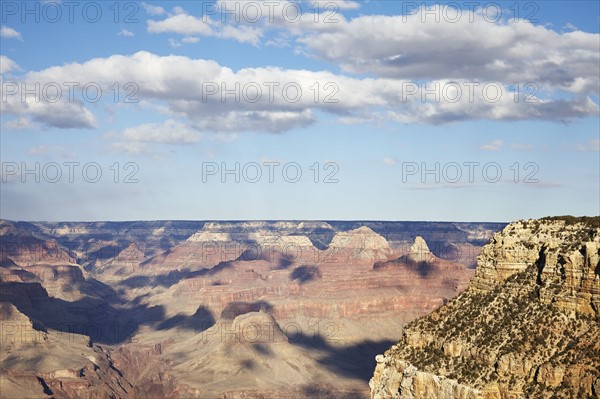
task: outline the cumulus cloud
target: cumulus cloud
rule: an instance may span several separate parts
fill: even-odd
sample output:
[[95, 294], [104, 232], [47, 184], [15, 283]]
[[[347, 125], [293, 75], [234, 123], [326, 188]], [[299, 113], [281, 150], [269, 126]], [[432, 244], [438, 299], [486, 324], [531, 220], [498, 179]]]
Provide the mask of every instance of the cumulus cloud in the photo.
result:
[[148, 20], [149, 33], [173, 33], [187, 36], [194, 35], [231, 39], [258, 46], [266, 35], [266, 45], [283, 47], [295, 43], [297, 53], [320, 58], [341, 66], [347, 73], [366, 73], [388, 78], [412, 80], [431, 80], [454, 79], [529, 84], [586, 95], [600, 93], [600, 79], [597, 72], [600, 56], [597, 50], [600, 34], [586, 33], [569, 24], [568, 31], [559, 32], [522, 20], [507, 19], [500, 14], [496, 19], [490, 9], [456, 9], [449, 5], [420, 6], [412, 14], [396, 15], [364, 15], [348, 20], [341, 11], [359, 8], [359, 3], [351, 1], [318, 2], [318, 6], [311, 3], [309, 10], [300, 11], [299, 3], [286, 0], [276, 2], [256, 1], [249, 7], [245, 3], [219, 0], [202, 16], [191, 16], [183, 8], [159, 21]]
[[121, 29], [118, 34], [120, 36], [128, 37], [132, 37], [136, 35], [132, 32], [126, 29]]
[[440, 5], [427, 8], [422, 7], [411, 15], [399, 15], [393, 16], [371, 15], [361, 16], [348, 21], [342, 19], [325, 31], [308, 32], [298, 39], [311, 54], [342, 66], [345, 71], [356, 73], [369, 73], [384, 77], [400, 79], [470, 79], [486, 81], [519, 82], [523, 84], [531, 82], [576, 93], [599, 93], [598, 65], [600, 61], [598, 46], [599, 35], [580, 31], [557, 33], [547, 28], [523, 21], [501, 20], [494, 22], [480, 10], [472, 12], [463, 9], [457, 21], [446, 18], [439, 18], [444, 9]]
[[189, 124], [171, 119], [169, 119], [161, 123], [147, 123], [127, 128], [120, 132], [111, 132], [106, 134], [104, 138], [116, 140], [109, 146], [112, 150], [125, 153], [132, 155], [148, 155], [157, 156], [156, 147], [152, 144], [181, 145], [199, 143], [205, 135]]
[[221, 0], [217, 0], [214, 5], [205, 7], [203, 16], [193, 16], [180, 7], [161, 20], [147, 20], [147, 30], [151, 33], [173, 33], [181, 35], [196, 35], [226, 39], [230, 39], [256, 46], [260, 45], [267, 31], [277, 31], [267, 39], [266, 45], [287, 46], [289, 43], [288, 36], [300, 37], [308, 32], [325, 31], [335, 30], [333, 25], [346, 20], [341, 11], [356, 9], [360, 7], [359, 3], [352, 1], [345, 1], [305, 2], [308, 8], [302, 8], [299, 2], [286, 0], [276, 1], [256, 1], [248, 2]]
[[389, 166], [393, 166], [397, 164], [397, 160], [394, 158], [384, 158], [383, 161], [384, 164]]
[[13, 60], [6, 56], [2, 55], [0, 55], [0, 75], [7, 73], [9, 73], [12, 71], [21, 69], [19, 67]]
[[[130, 55], [117, 55], [54, 67], [26, 74], [22, 80], [26, 82], [97, 82], [107, 93], [115, 82], [134, 82], [138, 90], [135, 96], [141, 103], [161, 109], [172, 118], [184, 118], [196, 129], [205, 132], [230, 132], [257, 131], [277, 133], [309, 126], [317, 120], [316, 111], [324, 111], [336, 116], [347, 123], [356, 123], [368, 116], [371, 121], [393, 121], [403, 123], [441, 124], [475, 119], [498, 120], [551, 120], [565, 122], [582, 117], [598, 115], [598, 105], [588, 97], [580, 96], [559, 99], [539, 98], [533, 95], [524, 96], [512, 92], [509, 87], [497, 82], [485, 82], [475, 85], [470, 82], [441, 80], [418, 84], [405, 80], [386, 78], [355, 78], [326, 71], [293, 70], [274, 67], [245, 68], [235, 71], [213, 61], [173, 55], [161, 56], [144, 51]], [[97, 125], [85, 102], [35, 103], [30, 96], [23, 102], [19, 93], [9, 96], [8, 106], [3, 111], [57, 127], [92, 127]]]
[[168, 41], [168, 42], [170, 46], [175, 48], [180, 47], [183, 45], [180, 41], [172, 38], [171, 37]]
[[0, 37], [7, 38], [14, 38], [20, 40], [22, 40], [21, 33], [12, 28], [5, 26], [4, 26], [0, 28]]
[[[28, 121], [25, 125], [17, 124], [10, 127], [17, 128], [25, 128], [30, 127], [30, 120], [37, 122], [45, 126], [63, 129], [79, 128], [92, 129], [97, 127], [97, 121], [94, 115], [80, 102], [75, 102], [59, 101], [54, 103], [45, 101], [37, 101], [35, 96], [26, 96], [23, 100], [20, 96], [7, 95], [3, 103], [2, 114], [6, 114], [18, 116], [20, 121]], [[5, 96], [4, 91], [0, 95]]]
[[152, 5], [142, 2], [141, 5], [144, 9], [146, 13], [152, 16], [162, 15], [166, 13], [165, 9], [163, 7]]
[[197, 43], [200, 39], [196, 37], [189, 36], [187, 36], [180, 40], [184, 43]]
[[132, 142], [151, 143], [178, 144], [187, 144], [199, 142], [202, 138], [202, 134], [188, 125], [174, 120], [170, 119], [160, 123], [150, 123], [128, 128], [123, 131], [121, 136], [124, 140]]
[[563, 99], [539, 98], [535, 96], [521, 96], [511, 91], [510, 86], [495, 82], [489, 82], [433, 81], [418, 85], [413, 82], [403, 82], [398, 85], [391, 84], [390, 88], [401, 86], [399, 93], [405, 106], [401, 111], [394, 110], [389, 113], [389, 118], [403, 123], [423, 123], [436, 125], [471, 120], [515, 121], [522, 120], [546, 120], [564, 123], [568, 123], [577, 118], [592, 116], [597, 114], [599, 109], [597, 104], [589, 97], [576, 97], [569, 99]]
[[199, 35], [210, 36], [214, 33], [209, 23], [203, 21], [202, 18], [197, 18], [193, 16], [185, 14], [178, 14], [159, 21], [151, 20], [147, 20], [148, 32], [153, 33], [176, 33], [184, 35]]
[[229, 132], [252, 131], [260, 131], [272, 133], [280, 133], [299, 128], [308, 127], [317, 120], [309, 109], [302, 111], [233, 111], [221, 116], [212, 117], [192, 118], [196, 121], [196, 125], [200, 128], [212, 131]]
[[[351, 1], [326, 2], [299, 13], [298, 3], [285, 0], [274, 2], [252, 2], [252, 7], [247, 7], [245, 3], [218, 0], [206, 15], [194, 17], [181, 10], [159, 21], [148, 20], [148, 31], [152, 33], [173, 33], [187, 36], [196, 35], [231, 39], [257, 46], [267, 37], [266, 45], [280, 47], [295, 44], [297, 53], [320, 58], [340, 66], [347, 73], [366, 73], [380, 77], [409, 80], [435, 80], [454, 79], [478, 81], [496, 81], [510, 84], [517, 82], [522, 86], [532, 83], [539, 89], [556, 89], [584, 95], [600, 93], [600, 80], [597, 67], [600, 62], [600, 54], [597, 50], [600, 34], [587, 33], [570, 26], [568, 31], [559, 32], [522, 20], [508, 19], [499, 14], [496, 19], [490, 9], [455, 9], [448, 5], [420, 6], [413, 14], [395, 15], [363, 15], [348, 20], [341, 11], [358, 8], [359, 4]], [[337, 8], [339, 12], [332, 12], [329, 2]]]
[[162, 20], [147, 20], [147, 30], [151, 33], [174, 33], [187, 36], [183, 40], [184, 42], [193, 43], [195, 38], [190, 37], [196, 35], [210, 37], [216, 37], [226, 39], [232, 39], [242, 43], [258, 44], [263, 34], [261, 29], [254, 27], [243, 25], [237, 26], [217, 23], [208, 17], [197, 17], [187, 14], [184, 10], [180, 8], [177, 13], [173, 14]]
[[341, 10], [355, 10], [360, 8], [360, 3], [356, 1], [346, 0], [339, 0], [329, 1], [329, 0], [318, 2], [314, 2], [311, 0], [313, 7], [320, 7], [317, 9], [324, 9], [330, 4], [335, 5], [334, 11]]

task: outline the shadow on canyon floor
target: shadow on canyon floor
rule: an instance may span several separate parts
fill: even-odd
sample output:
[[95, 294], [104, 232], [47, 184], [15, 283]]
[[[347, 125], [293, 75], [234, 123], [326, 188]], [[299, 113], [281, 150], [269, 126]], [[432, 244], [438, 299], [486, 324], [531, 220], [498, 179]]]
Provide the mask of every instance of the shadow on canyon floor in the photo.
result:
[[[155, 306], [137, 305], [127, 308], [115, 308], [105, 302], [101, 302], [96, 299], [85, 298], [75, 301], [68, 301], [58, 298], [49, 296], [46, 290], [38, 283], [0, 282], [0, 289], [1, 294], [0, 301], [12, 303], [19, 311], [31, 319], [35, 330], [47, 332], [51, 330], [68, 334], [80, 334], [89, 337], [91, 343], [116, 344], [125, 342], [133, 336], [142, 324], [153, 325], [165, 320], [165, 312], [163, 306]], [[57, 336], [50, 339], [71, 339], [71, 337]]]
[[221, 262], [211, 268], [205, 268], [193, 271], [187, 269], [177, 270], [164, 274], [152, 276], [147, 276], [143, 275], [130, 277], [122, 281], [120, 285], [130, 288], [134, 288], [155, 287], [160, 286], [168, 288], [178, 283], [182, 280], [203, 276], [212, 276], [226, 269], [233, 268], [234, 266], [232, 262], [227, 261], [225, 262]]
[[367, 382], [372, 376], [376, 365], [375, 356], [384, 352], [397, 342], [392, 340], [382, 340], [378, 341], [366, 340], [358, 343], [345, 346], [339, 346], [329, 343], [322, 335], [318, 334], [312, 335], [301, 333], [288, 336], [291, 343], [310, 351], [317, 351], [325, 354], [317, 361], [332, 372], [344, 377], [359, 379]]
[[178, 327], [195, 331], [196, 333], [200, 333], [208, 329], [214, 325], [216, 321], [211, 311], [207, 307], [200, 305], [194, 314], [190, 316], [179, 314], [163, 321], [158, 324], [157, 329], [160, 330], [167, 330]]

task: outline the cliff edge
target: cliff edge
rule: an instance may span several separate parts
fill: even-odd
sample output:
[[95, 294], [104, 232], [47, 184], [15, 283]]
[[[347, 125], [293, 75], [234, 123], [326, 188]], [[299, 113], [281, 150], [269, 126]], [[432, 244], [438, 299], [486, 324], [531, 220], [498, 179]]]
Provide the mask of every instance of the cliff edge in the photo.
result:
[[401, 341], [376, 358], [377, 366], [370, 382], [371, 398], [423, 399], [596, 398], [600, 395], [600, 217], [575, 218], [568, 216], [514, 222], [492, 237], [478, 258], [476, 273], [467, 290], [429, 315], [416, 320], [405, 328]]

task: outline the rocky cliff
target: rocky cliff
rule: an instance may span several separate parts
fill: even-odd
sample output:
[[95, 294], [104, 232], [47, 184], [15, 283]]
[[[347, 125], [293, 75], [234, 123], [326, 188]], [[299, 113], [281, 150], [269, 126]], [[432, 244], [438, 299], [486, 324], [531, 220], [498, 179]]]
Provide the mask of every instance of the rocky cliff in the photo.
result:
[[446, 305], [408, 325], [400, 342], [376, 358], [377, 366], [370, 382], [371, 398], [451, 399], [558, 398], [599, 398], [600, 385], [600, 217], [588, 218], [558, 217], [514, 222], [492, 237], [478, 258], [477, 271], [468, 289]]

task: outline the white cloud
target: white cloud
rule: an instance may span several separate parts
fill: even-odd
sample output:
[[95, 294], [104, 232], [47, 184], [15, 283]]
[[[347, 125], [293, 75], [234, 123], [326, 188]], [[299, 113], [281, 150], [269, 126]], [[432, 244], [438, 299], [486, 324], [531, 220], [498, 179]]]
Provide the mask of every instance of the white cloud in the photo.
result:
[[146, 13], [152, 16], [162, 15], [166, 13], [165, 9], [163, 7], [152, 5], [142, 2], [141, 4], [144, 9]]
[[434, 19], [436, 13], [445, 15], [442, 6], [428, 8], [432, 14], [426, 14], [423, 7], [413, 15], [384, 16], [380, 15], [361, 16], [348, 21], [342, 19], [325, 31], [313, 31], [305, 30], [298, 40], [306, 46], [306, 51], [331, 62], [341, 65], [345, 71], [356, 73], [373, 73], [381, 76], [400, 79], [450, 79], [534, 83], [538, 85], [584, 94], [596, 93], [600, 90], [598, 41], [600, 35], [578, 31], [558, 33], [544, 27], [524, 22], [501, 21], [493, 23], [486, 19], [479, 10], [474, 13], [463, 10], [458, 21], [453, 22], [447, 18], [440, 18], [437, 23]]
[[199, 142], [202, 138], [202, 134], [195, 129], [186, 124], [170, 119], [160, 123], [152, 123], [144, 124], [126, 129], [122, 132], [121, 136], [124, 141], [134, 142], [149, 143], [178, 144], [187, 144]]
[[197, 43], [200, 39], [196, 37], [191, 36], [187, 36], [179, 40], [172, 38], [168, 38], [168, 42], [170, 46], [175, 48], [182, 47], [184, 43], [186, 44], [190, 44]]
[[330, 18], [333, 18], [336, 13], [342, 10], [358, 10], [361, 6], [358, 1], [346, 0], [323, 0], [319, 1], [309, 0], [305, 0], [304, 2], [310, 6], [310, 12], [332, 13]]
[[20, 121], [27, 121], [25, 125], [11, 125], [14, 127], [23, 129], [31, 126], [29, 124], [31, 120], [49, 127], [54, 127], [62, 129], [81, 128], [93, 129], [97, 127], [97, 122], [95, 117], [82, 103], [78, 102], [58, 101], [53, 103], [44, 101], [36, 101], [36, 96], [27, 96], [23, 101], [20, 95], [6, 95], [6, 101], [3, 101], [2, 113], [18, 116]]
[[[298, 128], [308, 127], [316, 121], [313, 113], [309, 110], [305, 110], [300, 112], [290, 111], [231, 111], [224, 115], [218, 116], [202, 117], [195, 120], [197, 126], [204, 130], [226, 132], [259, 131], [274, 133], [281, 133]], [[197, 118], [192, 117], [193, 120]]]
[[332, 0], [334, 1], [327, 0], [319, 2], [314, 2], [311, 0], [310, 1], [311, 4], [317, 3], [317, 5], [313, 8], [320, 7], [317, 9], [325, 11], [332, 8], [325, 8], [330, 3], [336, 5], [335, 13], [338, 10], [355, 10], [360, 8], [360, 3], [356, 1], [346, 0]]
[[2, 55], [0, 55], [0, 75], [16, 70], [19, 70], [20, 68], [13, 60], [6, 56]]
[[490, 143], [484, 144], [479, 147], [481, 150], [488, 151], [497, 151], [503, 148], [503, 141], [499, 140], [495, 140]]
[[[448, 5], [422, 6], [412, 15], [365, 15], [347, 20], [341, 10], [357, 9], [361, 4], [351, 1], [320, 2], [321, 7], [312, 7], [313, 12], [303, 13], [298, 20], [289, 16], [290, 5], [298, 4], [285, 0], [274, 2], [253, 2], [252, 14], [244, 7], [233, 7], [225, 0], [215, 2], [216, 13], [197, 17], [188, 14], [182, 9], [175, 10], [161, 21], [148, 20], [149, 33], [173, 33], [186, 36], [195, 35], [229, 39], [258, 46], [267, 37], [266, 45], [280, 47], [296, 44], [295, 53], [321, 58], [341, 66], [344, 71], [351, 73], [370, 73], [381, 77], [409, 80], [436, 80], [453, 79], [476, 81], [495, 81], [510, 84], [518, 82], [523, 93], [525, 84], [533, 83], [537, 88], [554, 89], [586, 95], [600, 93], [600, 79], [597, 72], [600, 56], [597, 46], [600, 35], [581, 31], [570, 25], [565, 26], [571, 31], [561, 33], [529, 22], [500, 19], [494, 23], [489, 10], [453, 10]], [[334, 4], [340, 11], [332, 17], [329, 3]], [[328, 18], [336, 19], [333, 24]], [[321, 11], [316, 16], [314, 10]]]
[[147, 30], [151, 33], [174, 33], [187, 36], [182, 41], [197, 39], [189, 36], [196, 35], [211, 37], [216, 37], [226, 39], [232, 39], [242, 43], [249, 43], [257, 46], [263, 34], [261, 29], [254, 27], [243, 25], [238, 25], [234, 26], [225, 24], [218, 23], [207, 17], [195, 17], [188, 14], [187, 15], [183, 9], [178, 13], [159, 21], [151, 20], [147, 20]]
[[7, 129], [16, 130], [23, 130], [32, 128], [35, 126], [34, 125], [29, 118], [21, 117], [4, 123], [4, 127]]
[[248, 43], [256, 46], [258, 45], [263, 34], [262, 30], [258, 28], [241, 25], [242, 26], [234, 27], [229, 25], [225, 25], [222, 29], [215, 34], [218, 38], [232, 39], [237, 41], [241, 43]]
[[[598, 106], [588, 97], [579, 96], [560, 100], [540, 99], [536, 102], [515, 101], [515, 96], [508, 88], [497, 82], [483, 82], [470, 94], [464, 82], [435, 81], [427, 83], [428, 87], [401, 80], [382, 78], [354, 78], [325, 71], [292, 70], [273, 67], [247, 68], [234, 71], [213, 61], [173, 55], [161, 56], [141, 51], [132, 55], [119, 55], [53, 67], [26, 74], [22, 79], [32, 82], [98, 82], [108, 93], [113, 82], [133, 82], [140, 88], [135, 97], [146, 107], [154, 107], [173, 118], [184, 118], [199, 131], [232, 133], [246, 131], [279, 133], [308, 126], [316, 121], [316, 111], [324, 111], [337, 116], [347, 123], [393, 121], [403, 123], [441, 124], [470, 120], [548, 120], [566, 122], [577, 118], [598, 115]], [[20, 102], [20, 94], [11, 95], [3, 112], [25, 117], [54, 127], [93, 127], [96, 123], [86, 103], [48, 103]], [[487, 90], [488, 96], [497, 97], [492, 101], [484, 95], [482, 88], [492, 85], [495, 90]]]
[[181, 41], [181, 42], [186, 43], [197, 43], [200, 39], [196, 37], [190, 36], [185, 36]]
[[[274, 31], [268, 36], [267, 45], [280, 47], [292, 43], [297, 43], [296, 53], [321, 58], [341, 66], [346, 72], [375, 74], [382, 77], [410, 80], [434, 80], [453, 79], [526, 84], [531, 83], [547, 89], [556, 89], [588, 95], [600, 92], [600, 79], [597, 72], [600, 56], [596, 46], [600, 35], [581, 31], [570, 25], [566, 25], [572, 31], [560, 33], [528, 22], [500, 19], [496, 22], [491, 20], [490, 10], [454, 10], [449, 6], [422, 6], [412, 15], [366, 15], [347, 20], [341, 10], [356, 9], [361, 4], [351, 1], [320, 2], [320, 7], [312, 6], [313, 12], [303, 14], [297, 19], [285, 16], [295, 3], [285, 0], [274, 2], [253, 2], [252, 14], [244, 7], [233, 7], [225, 0], [215, 2], [216, 13], [198, 17], [186, 14], [184, 10], [161, 21], [148, 21], [148, 31], [152, 33], [175, 33], [183, 35], [198, 35], [232, 39], [258, 46], [267, 31]], [[334, 4], [341, 11], [332, 17], [328, 3]], [[256, 10], [261, 18], [256, 22]], [[220, 21], [224, 15], [227, 21]], [[321, 11], [316, 16], [314, 10]]]
[[471, 82], [432, 81], [418, 87], [414, 95], [408, 90], [413, 90], [415, 84], [411, 82], [404, 83], [408, 89], [404, 93], [408, 100], [407, 107], [400, 112], [391, 110], [389, 117], [394, 120], [404, 123], [417, 123], [440, 124], [472, 120], [503, 120], [507, 121], [528, 120], [548, 120], [567, 123], [576, 118], [597, 115], [599, 108], [589, 97], [574, 97], [570, 99], [561, 99], [557, 100], [532, 97], [526, 100], [521, 96], [515, 96], [509, 87], [497, 82], [482, 82], [473, 87]]
[[279, 48], [283, 48], [290, 47], [291, 43], [290, 39], [285, 37], [279, 36], [280, 37], [275, 37], [272, 39], [267, 40], [265, 43], [266, 46], [270, 46]]
[[389, 166], [393, 166], [397, 164], [397, 160], [394, 158], [384, 158], [383, 161], [384, 164]]
[[128, 37], [132, 37], [136, 35], [132, 32], [126, 29], [120, 29], [122, 30], [118, 32], [119, 37], [120, 36]]
[[0, 28], [0, 37], [7, 38], [14, 38], [20, 40], [22, 40], [21, 33], [12, 28], [5, 26], [4, 26]]
[[185, 14], [180, 14], [171, 16], [161, 21], [147, 20], [148, 32], [153, 33], [176, 33], [184, 35], [199, 35], [210, 36], [214, 34], [214, 33], [210, 25], [202, 20], [202, 18], [198, 18]]
[[182, 45], [182, 43], [176, 39], [170, 38], [168, 41], [168, 42], [170, 46], [175, 48], [183, 46]]
[[171, 15], [187, 14], [186, 13], [185, 9], [184, 9], [180, 6], [176, 6], [174, 7], [173, 7]]

